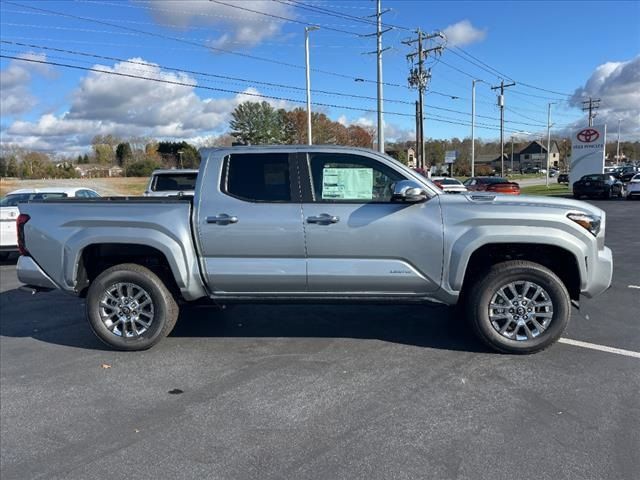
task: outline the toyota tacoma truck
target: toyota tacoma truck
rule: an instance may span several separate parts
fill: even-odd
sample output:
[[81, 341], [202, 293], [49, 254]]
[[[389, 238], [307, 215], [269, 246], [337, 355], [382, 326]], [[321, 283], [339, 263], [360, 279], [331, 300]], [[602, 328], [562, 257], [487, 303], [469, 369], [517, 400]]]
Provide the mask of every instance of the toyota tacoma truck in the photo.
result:
[[170, 333], [177, 320], [180, 305], [189, 302], [231, 303], [236, 302], [341, 302], [436, 303], [462, 306], [477, 336], [495, 350], [508, 353], [532, 353], [548, 347], [558, 339], [569, 322], [572, 301], [600, 294], [611, 285], [612, 253], [605, 245], [605, 212], [591, 205], [577, 200], [479, 193], [446, 195], [429, 180], [387, 156], [370, 150], [340, 147], [277, 146], [204, 149], [193, 198], [131, 198], [69, 199], [21, 204], [17, 223], [20, 252], [17, 270], [19, 280], [34, 290], [59, 289], [86, 299], [86, 317], [95, 334], [108, 345], [121, 350], [146, 350]]

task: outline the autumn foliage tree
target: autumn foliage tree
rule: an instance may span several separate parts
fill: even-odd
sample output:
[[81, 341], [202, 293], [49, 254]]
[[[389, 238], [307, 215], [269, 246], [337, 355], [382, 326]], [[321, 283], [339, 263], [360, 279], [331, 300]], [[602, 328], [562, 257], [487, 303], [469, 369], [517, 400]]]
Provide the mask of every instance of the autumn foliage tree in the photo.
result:
[[[232, 114], [230, 125], [234, 138], [243, 143], [256, 145], [263, 144], [304, 144], [308, 143], [307, 132], [307, 111], [299, 107], [289, 111], [282, 109], [276, 110], [266, 102], [245, 102], [237, 107]], [[332, 121], [326, 114], [319, 112], [312, 112], [312, 132], [314, 144], [329, 144], [368, 147], [372, 147], [372, 135], [365, 129], [357, 125], [346, 126], [338, 122]]]

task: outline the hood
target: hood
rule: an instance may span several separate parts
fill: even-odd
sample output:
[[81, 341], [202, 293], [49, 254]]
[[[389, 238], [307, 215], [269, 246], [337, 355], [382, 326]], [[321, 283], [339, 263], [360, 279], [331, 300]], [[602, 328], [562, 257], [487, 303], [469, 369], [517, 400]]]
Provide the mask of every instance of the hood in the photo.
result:
[[469, 202], [479, 204], [494, 204], [501, 207], [505, 207], [524, 208], [531, 207], [539, 209], [544, 208], [554, 209], [556, 211], [561, 210], [568, 211], [580, 211], [602, 217], [604, 212], [600, 209], [586, 202], [572, 199], [546, 196], [534, 196], [522, 195], [518, 196], [504, 195], [485, 193], [472, 193], [460, 195]]

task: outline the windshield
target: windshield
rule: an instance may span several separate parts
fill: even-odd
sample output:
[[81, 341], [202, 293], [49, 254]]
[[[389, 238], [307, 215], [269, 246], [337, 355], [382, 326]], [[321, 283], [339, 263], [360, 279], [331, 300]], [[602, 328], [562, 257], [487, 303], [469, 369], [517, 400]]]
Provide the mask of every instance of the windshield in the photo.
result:
[[7, 207], [13, 207], [17, 206], [21, 202], [27, 202], [31, 200], [43, 200], [55, 198], [64, 198], [68, 195], [64, 193], [55, 193], [39, 192], [37, 193], [32, 193], [12, 194], [8, 195], [0, 200], [0, 206]]
[[438, 180], [438, 184], [439, 183], [443, 185], [454, 185], [458, 186], [462, 183], [457, 180], [448, 178], [445, 178], [441, 180]]
[[510, 181], [506, 179], [501, 177], [489, 177], [481, 179], [481, 183], [489, 184], [508, 183]]
[[597, 175], [587, 175], [583, 177], [582, 176], [582, 180], [589, 181], [602, 181], [603, 179], [603, 175], [595, 174]]
[[172, 173], [170, 174], [158, 174], [152, 183], [151, 190], [156, 192], [161, 191], [184, 191], [195, 190], [195, 186], [197, 177], [197, 173]]

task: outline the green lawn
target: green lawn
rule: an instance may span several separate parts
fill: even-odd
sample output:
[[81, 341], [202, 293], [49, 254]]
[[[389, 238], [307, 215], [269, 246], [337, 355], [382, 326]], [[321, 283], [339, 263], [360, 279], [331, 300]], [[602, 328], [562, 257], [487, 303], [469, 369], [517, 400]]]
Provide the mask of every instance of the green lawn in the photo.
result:
[[530, 195], [560, 196], [569, 196], [571, 193], [567, 185], [554, 183], [549, 185], [549, 188], [545, 185], [538, 185], [521, 187], [521, 194]]

